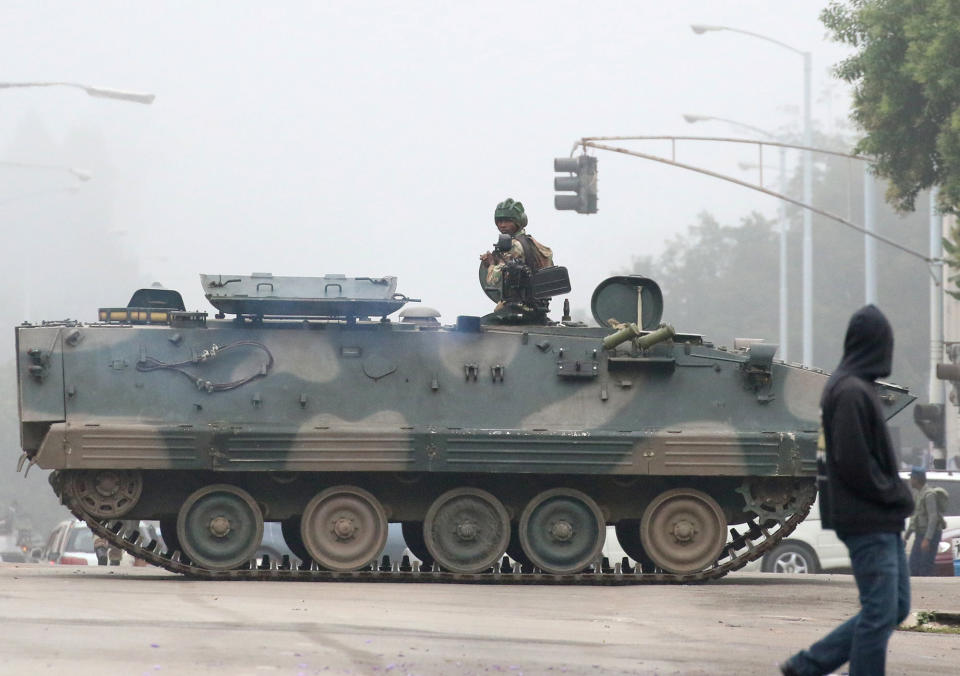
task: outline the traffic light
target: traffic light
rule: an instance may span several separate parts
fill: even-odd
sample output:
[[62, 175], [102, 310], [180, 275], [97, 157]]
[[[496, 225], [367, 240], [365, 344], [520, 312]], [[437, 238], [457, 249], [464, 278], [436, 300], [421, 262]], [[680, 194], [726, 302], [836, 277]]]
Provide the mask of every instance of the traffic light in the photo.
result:
[[575, 194], [559, 194], [555, 196], [555, 209], [560, 210], [574, 210], [579, 213], [588, 214], [597, 213], [597, 158], [586, 154], [573, 158], [554, 158], [554, 172], [569, 172], [571, 176], [554, 178], [554, 189], [559, 192], [574, 192]]
[[945, 406], [942, 404], [916, 404], [914, 407], [914, 421], [924, 434], [933, 444], [937, 448], [945, 448]]

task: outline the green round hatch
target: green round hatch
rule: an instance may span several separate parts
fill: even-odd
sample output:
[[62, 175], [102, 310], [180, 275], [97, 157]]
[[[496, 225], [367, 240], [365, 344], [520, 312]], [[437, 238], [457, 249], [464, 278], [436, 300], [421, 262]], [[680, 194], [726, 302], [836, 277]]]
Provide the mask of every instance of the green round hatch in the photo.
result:
[[[637, 275], [610, 277], [599, 284], [594, 291], [591, 300], [591, 308], [594, 319], [602, 326], [608, 326], [608, 319], [614, 319], [620, 323], [639, 323], [643, 330], [654, 330], [660, 325], [663, 312], [663, 297], [659, 285], [652, 279]], [[642, 321], [638, 322], [638, 310]]]

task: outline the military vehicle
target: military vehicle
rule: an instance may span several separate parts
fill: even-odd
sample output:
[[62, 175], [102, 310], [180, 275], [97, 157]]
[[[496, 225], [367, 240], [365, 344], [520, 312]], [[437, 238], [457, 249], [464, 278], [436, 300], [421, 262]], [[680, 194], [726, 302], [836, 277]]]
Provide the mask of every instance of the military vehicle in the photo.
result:
[[[614, 276], [597, 286], [591, 304], [596, 326], [547, 319], [542, 302], [532, 314], [511, 310], [489, 318], [462, 316], [444, 325], [433, 311], [407, 306], [397, 322], [389, 317], [412, 299], [398, 293], [396, 277], [289, 277], [257, 275], [200, 275], [205, 294], [218, 313], [186, 312], [180, 293], [164, 288], [139, 289], [126, 306], [101, 308], [96, 322], [60, 321], [21, 325], [15, 330], [23, 465], [52, 470], [51, 484], [63, 502], [98, 534], [140, 558], [173, 571], [203, 578], [317, 579], [622, 583], [707, 580], [761, 558], [804, 517], [814, 498], [819, 396], [827, 374], [774, 359], [777, 346], [750, 339], [726, 349], [661, 323], [664, 300], [656, 282], [640, 276]], [[252, 562], [266, 522], [278, 522], [295, 559]], [[390, 523], [401, 523], [406, 542], [423, 565], [379, 559]], [[563, 270], [532, 274], [527, 297], [542, 300], [569, 290]], [[597, 559], [610, 524], [629, 558], [611, 565]], [[881, 383], [881, 397], [891, 417], [914, 399], [904, 388]], [[166, 547], [123, 524], [159, 519]]]

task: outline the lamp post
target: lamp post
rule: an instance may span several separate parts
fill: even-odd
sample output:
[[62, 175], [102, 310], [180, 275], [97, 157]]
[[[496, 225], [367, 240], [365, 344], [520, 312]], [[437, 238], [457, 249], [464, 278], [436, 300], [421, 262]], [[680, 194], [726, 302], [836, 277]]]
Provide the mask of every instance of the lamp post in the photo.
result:
[[[784, 361], [788, 361], [788, 296], [787, 273], [787, 229], [786, 206], [782, 201], [778, 204], [779, 238], [779, 334], [780, 356]], [[711, 116], [688, 114], [683, 114], [685, 121], [691, 124], [699, 122], [718, 121], [755, 132], [773, 140], [777, 138], [773, 133], [758, 127], [727, 118]], [[786, 192], [786, 149], [782, 147], [779, 150], [779, 190]]]
[[[806, 208], [803, 213], [802, 280], [802, 358], [805, 365], [813, 365], [813, 332], [812, 309], [813, 281], [812, 254], [812, 213]], [[692, 24], [691, 29], [698, 35], [714, 31], [728, 31], [742, 34], [772, 43], [802, 56], [804, 65], [803, 130], [803, 146], [812, 147], [811, 98], [811, 77], [812, 69], [811, 54], [768, 36], [736, 28], [716, 25]], [[803, 151], [803, 201], [807, 204], [812, 204], [812, 160], [809, 151]]]
[[151, 93], [143, 93], [126, 91], [68, 82], [36, 82], [10, 83], [0, 82], [0, 89], [62, 86], [80, 89], [90, 96], [101, 98], [106, 98], [146, 104], [150, 104], [155, 100], [155, 95]]

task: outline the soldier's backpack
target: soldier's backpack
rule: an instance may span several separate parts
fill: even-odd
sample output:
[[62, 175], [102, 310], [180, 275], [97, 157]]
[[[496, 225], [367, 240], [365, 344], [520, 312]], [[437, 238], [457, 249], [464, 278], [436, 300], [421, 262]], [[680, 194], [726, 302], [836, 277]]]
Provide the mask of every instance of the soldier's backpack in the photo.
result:
[[935, 487], [930, 490], [935, 496], [936, 500], [937, 510], [940, 517], [943, 517], [946, 513], [949, 501], [949, 496], [945, 488], [941, 487]]

